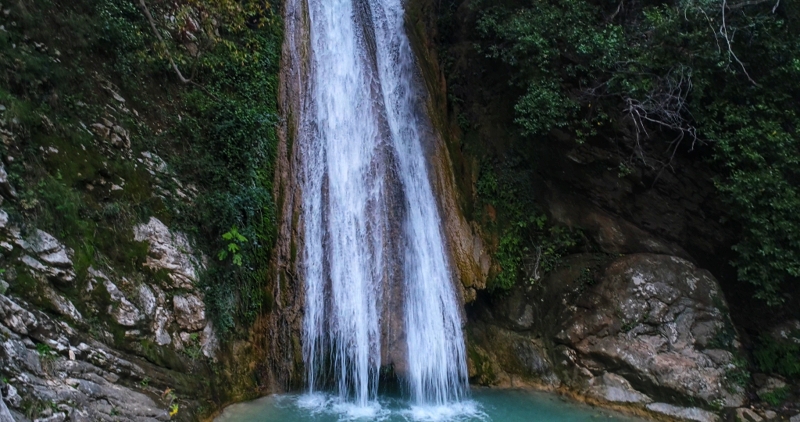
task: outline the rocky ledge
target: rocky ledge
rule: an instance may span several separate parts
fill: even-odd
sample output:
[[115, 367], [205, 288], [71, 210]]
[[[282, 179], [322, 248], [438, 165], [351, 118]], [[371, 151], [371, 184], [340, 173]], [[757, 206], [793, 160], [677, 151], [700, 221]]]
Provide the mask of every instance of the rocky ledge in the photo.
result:
[[745, 401], [744, 389], [738, 377], [742, 370], [739, 358], [741, 345], [728, 315], [726, 303], [717, 282], [711, 274], [676, 256], [641, 253], [632, 255], [589, 254], [570, 256], [558, 269], [534, 284], [518, 286], [507, 295], [486, 299], [475, 305], [473, 323], [469, 326], [470, 348], [470, 374], [474, 382], [489, 385], [536, 385], [568, 391], [592, 401], [677, 419], [700, 421], [718, 421], [723, 410], [741, 407]]

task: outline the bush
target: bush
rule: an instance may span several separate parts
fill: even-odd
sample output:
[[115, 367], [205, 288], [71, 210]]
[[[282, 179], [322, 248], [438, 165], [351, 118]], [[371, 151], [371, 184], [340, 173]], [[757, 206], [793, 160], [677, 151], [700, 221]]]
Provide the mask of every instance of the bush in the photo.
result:
[[[658, 170], [668, 165], [676, 151], [690, 151], [699, 142], [709, 144], [712, 154], [696, 158], [713, 162], [721, 167], [716, 183], [722, 200], [728, 204], [729, 218], [739, 224], [743, 233], [734, 248], [739, 279], [757, 286], [757, 297], [774, 306], [784, 301], [780, 286], [800, 279], [800, 174], [800, 117], [798, 111], [800, 61], [800, 10], [794, 2], [727, 2], [724, 8], [720, 0], [647, 1], [618, 8], [619, 3], [581, 0], [507, 0], [491, 6], [480, 2], [477, 29], [483, 37], [482, 49], [511, 68], [511, 83], [523, 89], [515, 108], [520, 131], [533, 139], [561, 128], [580, 142], [595, 135], [608, 115], [625, 124], [630, 135], [620, 159], [623, 164], [637, 158], [641, 164]], [[604, 136], [620, 140], [619, 125]], [[655, 139], [667, 140], [664, 145], [652, 148]]]

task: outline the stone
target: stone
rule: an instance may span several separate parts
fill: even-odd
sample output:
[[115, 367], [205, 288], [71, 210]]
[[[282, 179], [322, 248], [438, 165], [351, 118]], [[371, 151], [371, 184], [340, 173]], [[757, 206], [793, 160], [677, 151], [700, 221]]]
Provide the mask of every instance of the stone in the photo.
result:
[[64, 412], [59, 412], [44, 418], [34, 419], [34, 422], [62, 422], [66, 420], [67, 416]]
[[145, 241], [149, 243], [148, 256], [144, 265], [154, 270], [166, 270], [174, 284], [168, 287], [192, 289], [197, 277], [195, 269], [195, 262], [191, 255], [192, 249], [185, 235], [171, 232], [162, 222], [155, 217], [151, 217], [148, 223], [134, 227], [135, 240], [139, 242]]
[[4, 210], [0, 209], [0, 230], [5, 230], [6, 227], [9, 221], [9, 217], [7, 213]]
[[141, 284], [138, 289], [139, 297], [139, 304], [142, 308], [145, 315], [149, 316], [153, 316], [156, 308], [156, 299], [152, 290], [145, 284]]
[[737, 408], [736, 411], [736, 422], [762, 422], [763, 418], [754, 411], [748, 408]]
[[30, 251], [39, 255], [52, 253], [64, 248], [56, 238], [42, 230], [36, 229], [26, 240], [29, 246]]
[[649, 397], [634, 389], [626, 379], [616, 374], [607, 371], [602, 377], [593, 378], [589, 381], [590, 387], [588, 394], [595, 397], [609, 402], [622, 403], [642, 403], [646, 404], [654, 401]]
[[131, 327], [137, 325], [135, 324], [143, 318], [138, 308], [130, 302], [114, 283], [112, 283], [110, 279], [105, 278], [104, 283], [106, 290], [109, 294], [113, 303], [108, 308], [108, 312], [117, 323], [126, 327]]
[[[603, 280], [579, 299], [576, 310], [568, 315], [562, 330], [557, 333], [556, 340], [575, 349], [583, 360], [604, 362], [604, 366], [631, 368], [639, 382], [648, 390], [670, 389], [688, 398], [702, 400], [709, 404], [721, 401], [725, 407], [737, 407], [744, 403], [743, 391], [730, 392], [724, 387], [725, 375], [732, 360], [732, 353], [707, 347], [718, 331], [731, 324], [724, 312], [724, 298], [716, 281], [707, 271], [697, 269], [690, 263], [680, 258], [662, 255], [634, 254], [617, 259], [606, 267]], [[736, 348], [739, 340], [732, 343], [727, 347]]]
[[40, 259], [46, 263], [56, 267], [66, 268], [70, 268], [74, 265], [67, 254], [66, 250], [60, 248], [60, 250], [44, 255], [40, 255]]
[[75, 322], [82, 322], [84, 319], [73, 303], [59, 294], [48, 285], [43, 285], [41, 288], [44, 298], [46, 298], [57, 312], [63, 316]]
[[190, 294], [173, 297], [174, 312], [178, 324], [187, 331], [197, 331], [203, 329], [206, 323], [205, 312], [205, 305], [199, 297]]
[[800, 413], [797, 414], [793, 416], [788, 420], [791, 422], [800, 422]]
[[786, 387], [786, 383], [779, 379], [772, 377], [768, 377], [760, 383], [760, 387], [756, 393], [759, 397], [763, 399], [763, 396], [772, 392], [776, 390], [781, 389]]
[[172, 315], [164, 307], [158, 307], [155, 311], [155, 316], [153, 320], [152, 330], [155, 334], [155, 338], [156, 344], [163, 346], [171, 343], [171, 338], [170, 334], [167, 330], [167, 328], [172, 319]]
[[16, 199], [18, 195], [15, 189], [11, 184], [8, 178], [8, 175], [3, 164], [0, 162], [0, 195], [12, 200]]
[[676, 418], [686, 420], [700, 422], [719, 422], [719, 417], [715, 414], [708, 411], [693, 407], [689, 408], [676, 406], [665, 403], [651, 403], [646, 406], [647, 409], [653, 412], [662, 414]]
[[770, 410], [766, 410], [763, 415], [766, 420], [774, 420], [778, 418], [778, 414], [774, 411]]
[[219, 344], [214, 328], [210, 320], [203, 331], [201, 335], [200, 342], [203, 355], [211, 359], [215, 359]]

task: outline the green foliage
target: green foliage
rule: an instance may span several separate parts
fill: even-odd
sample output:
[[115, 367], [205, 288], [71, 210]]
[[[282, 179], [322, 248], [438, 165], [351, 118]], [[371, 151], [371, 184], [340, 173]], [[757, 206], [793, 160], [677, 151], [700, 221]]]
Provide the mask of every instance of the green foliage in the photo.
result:
[[[172, 103], [178, 110], [165, 118], [168, 129], [151, 142], [154, 150], [166, 150], [162, 155], [183, 181], [197, 188], [197, 194], [191, 204], [178, 200], [167, 204], [175, 217], [173, 221], [180, 229], [191, 234], [203, 250], [217, 251], [218, 262], [209, 265], [201, 280], [209, 312], [217, 328], [224, 334], [230, 334], [239, 324], [244, 328], [264, 309], [266, 273], [276, 230], [275, 205], [271, 195], [273, 167], [276, 143], [277, 93], [282, 24], [266, 2], [218, 0], [211, 2], [187, 1], [183, 4], [151, 3], [151, 12], [166, 42], [162, 43], [153, 35], [142, 13], [133, 6], [110, 0], [104, 0], [104, 36], [118, 72], [134, 74], [124, 84], [131, 93], [148, 86], [147, 76], [173, 80], [177, 78], [170, 63], [170, 57], [192, 83], [173, 93]], [[188, 23], [197, 27], [191, 45], [177, 42]], [[175, 21], [161, 18], [169, 15], [177, 16]]]
[[776, 373], [792, 379], [800, 375], [800, 345], [790, 340], [784, 341], [776, 341], [772, 336], [764, 335], [759, 338], [759, 342], [753, 352], [756, 363], [760, 371], [767, 373]]
[[791, 390], [789, 386], [784, 386], [784, 387], [776, 389], [766, 393], [760, 395], [761, 399], [772, 406], [779, 406], [785, 402], [789, 398]]
[[750, 382], [751, 375], [748, 369], [747, 361], [738, 356], [735, 356], [731, 364], [725, 373], [724, 382], [726, 389], [731, 392], [734, 392], [746, 387]]
[[[536, 282], [544, 274], [556, 268], [563, 254], [579, 245], [580, 238], [579, 234], [561, 226], [548, 224], [547, 218], [537, 210], [532, 200], [533, 195], [523, 190], [525, 186], [530, 186], [529, 175], [515, 166], [515, 161], [511, 160], [500, 166], [485, 163], [477, 185], [479, 200], [495, 209], [497, 221], [493, 222], [499, 233], [499, 242], [494, 254], [494, 259], [499, 269], [490, 279], [488, 285], [489, 290], [508, 290], [523, 277], [530, 283]], [[500, 171], [495, 172], [494, 167], [501, 167]]]
[[[521, 89], [515, 109], [521, 133], [531, 136], [546, 135], [555, 129], [570, 133], [578, 142], [598, 135], [608, 116], [631, 125], [625, 151], [632, 156], [620, 161], [630, 163], [635, 156], [644, 166], [667, 166], [675, 152], [691, 150], [698, 142], [711, 145], [709, 158], [722, 168], [716, 183], [723, 201], [727, 203], [730, 218], [740, 224], [743, 234], [734, 248], [739, 279], [757, 286], [757, 297], [773, 305], [782, 303], [781, 284], [800, 280], [800, 175], [800, 124], [796, 99], [800, 97], [800, 87], [796, 83], [800, 74], [800, 11], [795, 3], [729, 2], [722, 8], [720, 0], [650, 1], [618, 9], [618, 2], [592, 2], [584, 0], [510, 0], [491, 5], [479, 3], [478, 31], [483, 37], [482, 49], [511, 68], [511, 82]], [[607, 138], [621, 138], [617, 126], [608, 128]], [[630, 169], [627, 164], [620, 165], [620, 176], [629, 175]], [[655, 140], [670, 140], [657, 146]]]
[[241, 235], [236, 227], [234, 226], [227, 232], [222, 235], [223, 240], [228, 241], [226, 248], [219, 251], [218, 256], [219, 261], [224, 261], [230, 254], [233, 265], [242, 266], [242, 256], [241, 252], [243, 243], [247, 242], [247, 238]]

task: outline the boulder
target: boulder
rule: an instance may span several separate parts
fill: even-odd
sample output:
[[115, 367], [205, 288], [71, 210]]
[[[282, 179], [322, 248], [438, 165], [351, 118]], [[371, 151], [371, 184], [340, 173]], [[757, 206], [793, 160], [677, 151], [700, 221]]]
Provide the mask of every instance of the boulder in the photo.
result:
[[[584, 254], [565, 257], [559, 267], [534, 284], [520, 284], [507, 294], [480, 299], [472, 312], [468, 328], [470, 345], [470, 365], [472, 380], [490, 384], [503, 384], [503, 380], [525, 377], [540, 382], [550, 378], [545, 374], [550, 371], [554, 380], [548, 385], [559, 385], [575, 392], [598, 400], [648, 409], [652, 412], [698, 421], [717, 420], [712, 408], [743, 406], [744, 390], [728, 381], [729, 372], [737, 370], [734, 357], [740, 353], [741, 343], [728, 315], [725, 300], [714, 277], [685, 259], [668, 255], [643, 253], [620, 256], [609, 254]], [[549, 365], [533, 365], [524, 344], [535, 344], [536, 355]]]
[[[600, 282], [578, 298], [574, 312], [570, 312], [555, 336], [556, 341], [576, 351], [580, 365], [594, 371], [597, 366], [614, 368], [639, 389], [655, 397], [682, 397], [688, 400], [699, 400], [709, 405], [720, 402], [727, 407], [742, 406], [744, 399], [743, 392], [727, 388], [726, 374], [731, 368], [739, 344], [727, 314], [724, 299], [717, 283], [711, 274], [680, 258], [662, 255], [636, 254], [619, 258], [607, 266]], [[726, 343], [720, 339], [732, 337], [733, 341]]]

